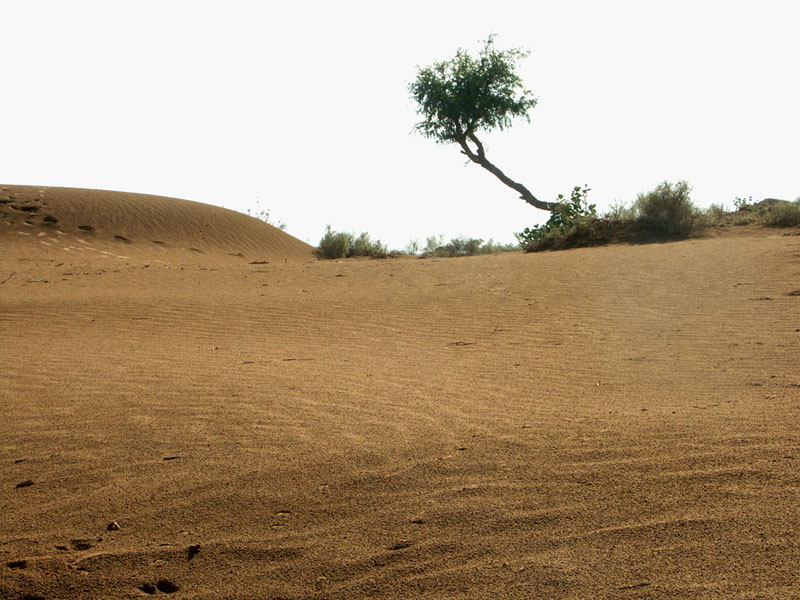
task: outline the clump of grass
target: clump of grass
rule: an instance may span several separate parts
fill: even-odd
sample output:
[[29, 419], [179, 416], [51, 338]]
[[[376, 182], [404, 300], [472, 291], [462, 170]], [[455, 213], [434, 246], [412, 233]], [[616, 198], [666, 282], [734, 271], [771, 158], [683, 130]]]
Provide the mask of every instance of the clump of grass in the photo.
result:
[[694, 206], [690, 199], [690, 187], [686, 181], [680, 181], [674, 185], [666, 181], [650, 192], [639, 194], [633, 208], [636, 220], [643, 229], [650, 232], [668, 237], [683, 238], [688, 237], [701, 222], [698, 209]]
[[357, 237], [352, 233], [332, 231], [331, 227], [327, 226], [325, 233], [320, 241], [317, 252], [320, 257], [327, 259], [346, 258], [360, 256], [366, 256], [376, 258], [385, 258], [388, 254], [386, 246], [379, 241], [373, 241], [368, 233], [364, 232]]

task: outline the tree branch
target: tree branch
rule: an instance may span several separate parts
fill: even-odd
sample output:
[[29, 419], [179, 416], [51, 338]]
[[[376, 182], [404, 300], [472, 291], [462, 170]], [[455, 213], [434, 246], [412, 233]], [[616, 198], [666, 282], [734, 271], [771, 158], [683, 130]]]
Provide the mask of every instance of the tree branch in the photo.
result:
[[[523, 185], [511, 179], [485, 157], [485, 151], [483, 145], [474, 133], [470, 132], [465, 136], [461, 136], [456, 140], [462, 149], [462, 153], [466, 155], [469, 159], [490, 172], [506, 185], [521, 194], [520, 198], [537, 209], [552, 211], [557, 205], [557, 203], [545, 202], [538, 199]], [[471, 149], [468, 143], [468, 139], [474, 143], [477, 149], [477, 153]]]

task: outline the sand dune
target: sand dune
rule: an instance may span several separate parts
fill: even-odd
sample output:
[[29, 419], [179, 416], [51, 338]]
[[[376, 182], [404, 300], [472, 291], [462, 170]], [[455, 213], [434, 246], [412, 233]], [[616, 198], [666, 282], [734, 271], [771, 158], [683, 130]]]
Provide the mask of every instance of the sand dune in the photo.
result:
[[39, 255], [49, 250], [52, 256], [65, 258], [68, 252], [123, 258], [139, 257], [155, 260], [178, 260], [181, 254], [197, 253], [211, 255], [205, 260], [235, 262], [242, 259], [269, 261], [300, 261], [313, 259], [313, 248], [270, 225], [243, 214], [214, 206], [173, 198], [120, 192], [63, 188], [2, 185], [0, 189], [0, 250], [7, 254], [18, 250], [21, 256]]
[[[2, 234], [0, 262], [0, 407], [0, 598], [297, 598], [799, 598], [800, 448], [800, 295], [800, 236], [779, 230], [735, 228], [687, 242], [468, 258], [269, 262], [227, 259], [228, 240], [250, 240], [242, 231], [217, 230], [212, 243], [175, 224], [202, 221], [201, 214], [166, 221], [160, 235], [175, 246], [174, 255], [148, 240], [153, 231], [119, 208], [128, 229], [109, 230], [107, 211], [95, 239], [113, 248], [117, 232], [149, 252], [126, 258], [43, 247], [34, 255], [28, 236]], [[89, 216], [63, 210], [58, 225], [88, 222]], [[205, 253], [180, 250], [205, 243]], [[186, 211], [210, 209], [187, 202]]]

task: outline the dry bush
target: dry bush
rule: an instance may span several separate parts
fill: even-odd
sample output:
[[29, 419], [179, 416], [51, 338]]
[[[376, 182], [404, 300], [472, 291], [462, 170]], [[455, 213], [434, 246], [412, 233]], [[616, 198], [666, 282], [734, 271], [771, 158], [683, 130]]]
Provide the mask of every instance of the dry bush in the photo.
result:
[[778, 203], [768, 208], [763, 217], [764, 223], [769, 226], [778, 227], [785, 227], [800, 226], [800, 201], [790, 202], [787, 201]]
[[684, 238], [689, 236], [700, 222], [698, 218], [699, 212], [690, 199], [690, 187], [686, 181], [681, 181], [674, 185], [665, 181], [654, 190], [639, 195], [633, 207], [638, 222], [642, 228], [650, 232], [670, 237]]

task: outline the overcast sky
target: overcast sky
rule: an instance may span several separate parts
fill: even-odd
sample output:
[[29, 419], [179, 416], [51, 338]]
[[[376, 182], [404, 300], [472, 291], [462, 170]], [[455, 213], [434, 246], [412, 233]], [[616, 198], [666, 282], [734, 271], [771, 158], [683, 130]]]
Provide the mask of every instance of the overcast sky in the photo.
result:
[[316, 244], [328, 223], [336, 230], [367, 231], [395, 248], [437, 234], [513, 241], [513, 233], [547, 218], [477, 165], [467, 165], [455, 146], [440, 146], [412, 132], [418, 116], [406, 90], [418, 67], [451, 57], [458, 48], [475, 49], [492, 32], [498, 47], [520, 46], [532, 51], [519, 70], [525, 84], [540, 99], [529, 124], [521, 120], [509, 131], [486, 135], [487, 157], [544, 201], [585, 183], [599, 207], [632, 200], [663, 181], [688, 180], [697, 204], [731, 203], [736, 196], [795, 198], [800, 196], [800, 47], [796, 1], [510, 1], [298, 2], [138, 0], [0, 1], [0, 183], [96, 188], [175, 196], [240, 210], [266, 208], [298, 238]]

